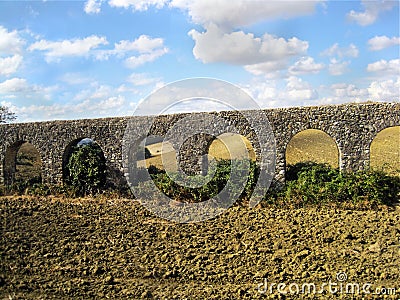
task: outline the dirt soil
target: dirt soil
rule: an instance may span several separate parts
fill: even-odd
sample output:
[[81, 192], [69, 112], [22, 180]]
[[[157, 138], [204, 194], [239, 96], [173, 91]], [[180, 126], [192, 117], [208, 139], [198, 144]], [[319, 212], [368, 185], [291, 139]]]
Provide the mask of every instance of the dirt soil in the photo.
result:
[[[1, 197], [0, 202], [1, 228], [0, 251], [0, 299], [227, 299], [331, 299], [400, 299], [400, 208], [363, 211], [343, 210], [323, 208], [290, 209], [233, 207], [215, 219], [193, 224], [176, 224], [157, 218], [133, 200], [81, 199], [77, 200], [53, 198]], [[297, 293], [297, 286], [301, 292], [305, 284], [315, 284], [316, 292]], [[366, 293], [393, 293], [395, 287], [397, 295], [386, 296]], [[346, 294], [346, 285], [350, 293], [353, 284], [355, 294]], [[282, 290], [285, 294], [278, 292], [278, 283]], [[360, 290], [356, 295], [358, 283]]]

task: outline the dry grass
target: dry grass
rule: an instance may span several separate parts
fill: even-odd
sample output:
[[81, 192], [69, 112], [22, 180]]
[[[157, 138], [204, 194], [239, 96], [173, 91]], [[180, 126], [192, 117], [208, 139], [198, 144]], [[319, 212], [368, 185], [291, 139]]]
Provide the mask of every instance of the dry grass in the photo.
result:
[[286, 150], [286, 161], [289, 166], [299, 162], [312, 161], [320, 163], [326, 163], [335, 168], [338, 168], [338, 159], [339, 155], [337, 147], [334, 140], [327, 134], [322, 131], [313, 129], [309, 129], [296, 134], [289, 143]]
[[40, 177], [41, 171], [41, 166], [42, 164], [39, 153], [33, 145], [29, 143], [23, 143], [20, 148], [17, 154], [16, 165], [16, 174], [15, 179], [23, 181], [28, 180], [35, 177]]
[[380, 132], [371, 144], [370, 153], [370, 164], [372, 168], [383, 168], [387, 172], [400, 175], [400, 126], [388, 128]]
[[[338, 167], [338, 150], [333, 140], [326, 134], [321, 131], [315, 130], [306, 130], [298, 134], [292, 139], [287, 148], [286, 153], [287, 164], [294, 164], [303, 161], [313, 161], [323, 163], [327, 163], [334, 167]], [[391, 174], [399, 174], [400, 166], [400, 126], [396, 126], [385, 129], [379, 133], [371, 144], [370, 153], [370, 164], [372, 168], [379, 169], [383, 168], [387, 172]]]
[[217, 159], [231, 159], [231, 155], [228, 149], [225, 144], [230, 148], [236, 151], [244, 146], [246, 147], [246, 153], [241, 153], [233, 154], [232, 158], [236, 159], [243, 158], [247, 156], [251, 158], [249, 159], [255, 160], [256, 156], [253, 148], [250, 142], [246, 137], [238, 135], [231, 134], [227, 134], [220, 138], [224, 141], [219, 140], [221, 139], [214, 140], [210, 147], [209, 154]]

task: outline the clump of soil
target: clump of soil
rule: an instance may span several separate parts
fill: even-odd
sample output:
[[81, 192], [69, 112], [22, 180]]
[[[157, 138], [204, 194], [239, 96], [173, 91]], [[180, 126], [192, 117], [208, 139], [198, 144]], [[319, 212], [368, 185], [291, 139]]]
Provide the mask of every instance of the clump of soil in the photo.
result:
[[[348, 283], [371, 284], [368, 291], [396, 288], [397, 297], [400, 293], [400, 209], [383, 208], [379, 210], [359, 211], [322, 208], [286, 209], [233, 207], [215, 219], [193, 224], [178, 224], [165, 221], [154, 216], [133, 200], [58, 199], [54, 198], [2, 197], [0, 201], [1, 229], [0, 250], [0, 299], [73, 299], [77, 298], [146, 299], [200, 299], [317, 298], [321, 299], [372, 296], [366, 295], [330, 294], [327, 285], [323, 293], [319, 293], [322, 284], [337, 283], [336, 288]], [[300, 285], [313, 282], [319, 290], [315, 293], [295, 295], [294, 285], [288, 290], [290, 284]], [[285, 283], [287, 294], [279, 293], [276, 285], [271, 287], [272, 283]], [[383, 295], [374, 295], [381, 300]], [[395, 300], [396, 296], [386, 296]]]

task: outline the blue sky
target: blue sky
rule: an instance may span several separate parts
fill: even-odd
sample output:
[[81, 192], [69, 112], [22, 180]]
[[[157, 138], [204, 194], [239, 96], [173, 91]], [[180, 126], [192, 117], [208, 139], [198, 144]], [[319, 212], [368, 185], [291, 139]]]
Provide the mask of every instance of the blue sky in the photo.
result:
[[[138, 102], [167, 83], [191, 77], [209, 77], [225, 80], [241, 87], [265, 108], [369, 101], [399, 101], [400, 88], [399, 29], [399, 1], [322, 1], [182, 0], [100, 0], [78, 1], [0, 1], [0, 104], [10, 107], [18, 116], [18, 122], [132, 115]], [[186, 110], [202, 110], [194, 104]]]

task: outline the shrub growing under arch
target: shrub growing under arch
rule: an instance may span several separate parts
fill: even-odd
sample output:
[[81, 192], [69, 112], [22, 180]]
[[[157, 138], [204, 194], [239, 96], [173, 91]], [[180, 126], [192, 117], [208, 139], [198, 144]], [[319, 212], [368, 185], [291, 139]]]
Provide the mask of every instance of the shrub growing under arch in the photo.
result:
[[73, 147], [72, 152], [69, 158], [67, 166], [68, 175], [66, 183], [74, 188], [76, 194], [81, 195], [94, 194], [99, 192], [105, 187], [106, 179], [106, 166], [104, 157], [101, 149], [96, 143], [86, 143], [88, 144], [83, 144]]
[[286, 185], [277, 195], [266, 200], [271, 203], [282, 203], [290, 206], [299, 207], [312, 204], [344, 203], [363, 204], [367, 204], [372, 207], [379, 205], [392, 205], [398, 203], [400, 194], [400, 177], [396, 176], [391, 176], [381, 171], [375, 170], [369, 170], [353, 172], [341, 172], [337, 169], [335, 169], [326, 164], [321, 164], [309, 162], [288, 166], [288, 173]]

